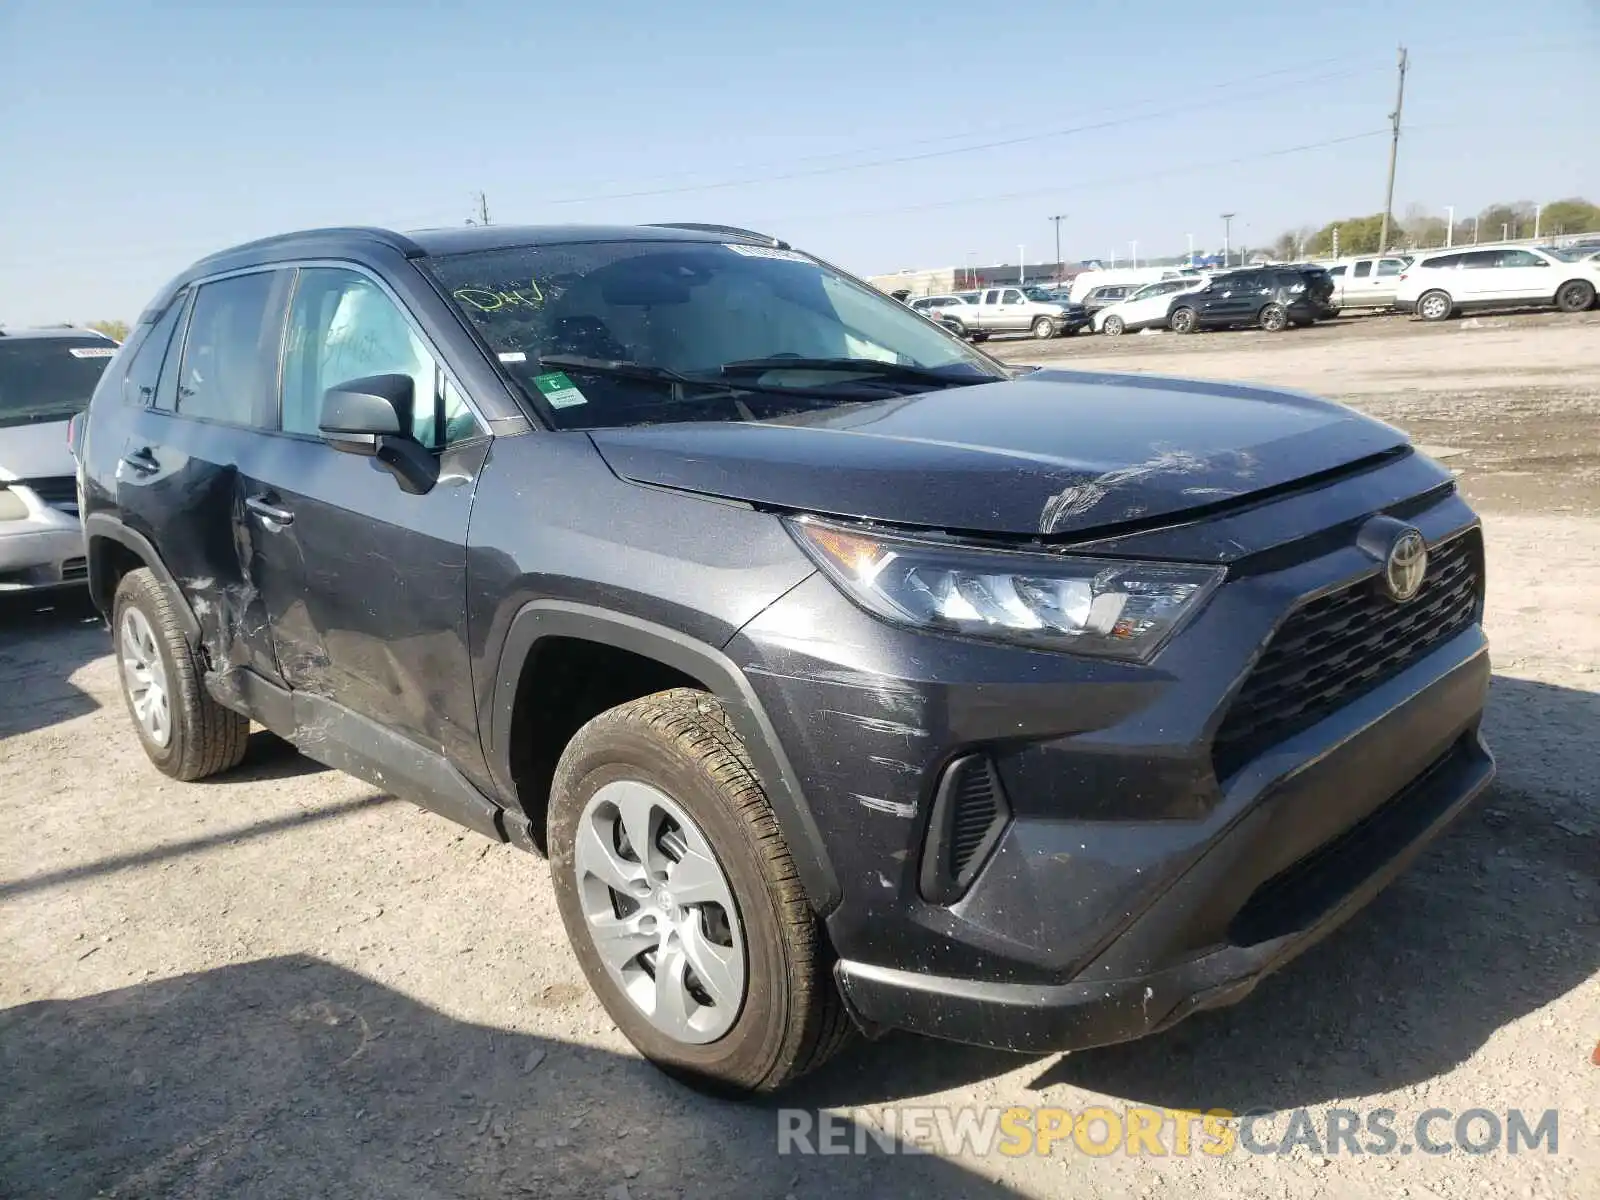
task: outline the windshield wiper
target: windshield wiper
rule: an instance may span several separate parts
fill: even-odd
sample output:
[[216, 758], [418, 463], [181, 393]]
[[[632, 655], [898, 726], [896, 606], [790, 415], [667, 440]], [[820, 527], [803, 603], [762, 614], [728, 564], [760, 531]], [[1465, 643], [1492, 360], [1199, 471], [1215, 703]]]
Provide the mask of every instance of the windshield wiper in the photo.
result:
[[891, 378], [950, 385], [979, 382], [979, 378], [952, 375], [944, 370], [864, 358], [813, 358], [780, 356], [776, 357], [729, 361], [721, 365], [723, 374], [757, 373], [776, 370], [815, 370], [859, 373]]
[[[682, 385], [724, 393], [732, 391], [759, 392], [794, 396], [796, 388], [742, 381], [735, 383], [721, 379], [690, 375], [660, 366], [624, 360], [611, 360], [564, 354], [538, 355], [540, 368], [559, 368], [623, 378]], [[807, 394], [823, 398], [858, 399], [857, 396], [811, 389]]]
[[691, 377], [663, 367], [623, 360], [608, 360], [568, 354], [539, 355], [538, 360], [541, 367], [573, 369], [618, 377], [676, 383], [705, 385], [707, 381]]

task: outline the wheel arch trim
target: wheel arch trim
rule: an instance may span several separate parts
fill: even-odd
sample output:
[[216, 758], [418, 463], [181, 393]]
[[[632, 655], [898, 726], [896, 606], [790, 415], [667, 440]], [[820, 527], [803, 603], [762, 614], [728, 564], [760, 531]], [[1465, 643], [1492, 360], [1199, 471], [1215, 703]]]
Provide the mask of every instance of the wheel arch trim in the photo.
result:
[[[104, 591], [98, 559], [93, 546], [97, 538], [118, 543], [136, 555], [168, 591], [185, 636], [192, 648], [201, 645], [201, 626], [187, 599], [151, 542], [110, 513], [98, 512], [86, 515], [83, 525], [91, 597], [98, 607]], [[101, 613], [109, 620], [112, 614], [105, 608]]]
[[697, 680], [722, 702], [750, 755], [813, 908], [824, 916], [838, 904], [842, 893], [814, 815], [768, 715], [740, 668], [719, 649], [654, 622], [575, 602], [550, 599], [532, 601], [522, 606], [511, 620], [498, 657], [492, 693], [492, 710], [485, 725], [486, 756], [496, 783], [509, 799], [516, 794], [510, 764], [512, 722], [522, 673], [538, 641], [558, 637], [587, 640], [651, 658]]

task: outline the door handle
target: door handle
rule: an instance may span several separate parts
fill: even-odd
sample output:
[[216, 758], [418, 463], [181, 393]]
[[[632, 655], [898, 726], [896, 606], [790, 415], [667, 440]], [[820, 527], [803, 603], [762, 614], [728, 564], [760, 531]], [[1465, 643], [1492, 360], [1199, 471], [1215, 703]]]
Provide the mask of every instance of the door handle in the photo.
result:
[[289, 526], [295, 521], [293, 512], [274, 503], [264, 497], [247, 497], [245, 504], [247, 508], [265, 521], [280, 526]]
[[122, 456], [122, 462], [140, 474], [149, 474], [157, 472], [160, 468], [159, 463], [150, 447], [141, 447]]

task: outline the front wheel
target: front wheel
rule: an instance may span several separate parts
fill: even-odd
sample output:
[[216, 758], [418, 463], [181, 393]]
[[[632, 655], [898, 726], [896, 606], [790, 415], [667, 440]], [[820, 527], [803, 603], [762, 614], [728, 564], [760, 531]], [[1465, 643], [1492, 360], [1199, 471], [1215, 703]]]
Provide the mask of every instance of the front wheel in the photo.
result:
[[1280, 304], [1273, 303], [1265, 306], [1258, 315], [1258, 325], [1265, 331], [1275, 333], [1286, 329], [1288, 322], [1287, 310]]
[[1032, 337], [1041, 340], [1046, 340], [1056, 335], [1056, 325], [1049, 317], [1037, 317], [1031, 325]]
[[1106, 336], [1121, 336], [1125, 331], [1125, 324], [1122, 318], [1115, 316], [1109, 316], [1104, 319], [1100, 330]]
[[1180, 307], [1170, 315], [1169, 324], [1172, 331], [1178, 334], [1192, 334], [1198, 329], [1198, 318], [1194, 309], [1186, 307]]
[[1576, 313], [1585, 311], [1594, 303], [1596, 291], [1593, 285], [1583, 280], [1573, 280], [1563, 284], [1557, 292], [1555, 298], [1556, 306], [1561, 312]]
[[688, 1082], [739, 1092], [774, 1091], [828, 1058], [849, 1034], [849, 1022], [829, 971], [826, 947], [773, 814], [746, 751], [718, 700], [702, 692], [675, 688], [603, 712], [578, 731], [561, 756], [551, 790], [549, 822], [550, 867], [563, 924], [589, 983], [616, 1024], [645, 1057]]
[[1447, 293], [1441, 290], [1433, 290], [1425, 293], [1417, 300], [1416, 313], [1426, 321], [1443, 321], [1450, 317], [1454, 309], [1453, 301]]

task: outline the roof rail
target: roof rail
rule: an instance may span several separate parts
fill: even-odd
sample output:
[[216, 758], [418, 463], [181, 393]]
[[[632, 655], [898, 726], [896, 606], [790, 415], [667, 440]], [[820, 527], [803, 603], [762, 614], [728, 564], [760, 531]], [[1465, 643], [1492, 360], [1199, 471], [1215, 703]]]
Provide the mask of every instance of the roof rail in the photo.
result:
[[650, 222], [648, 227], [679, 229], [689, 231], [727, 234], [749, 238], [767, 243], [774, 248], [786, 250], [791, 248], [788, 244], [770, 235], [730, 225], [682, 222]]

